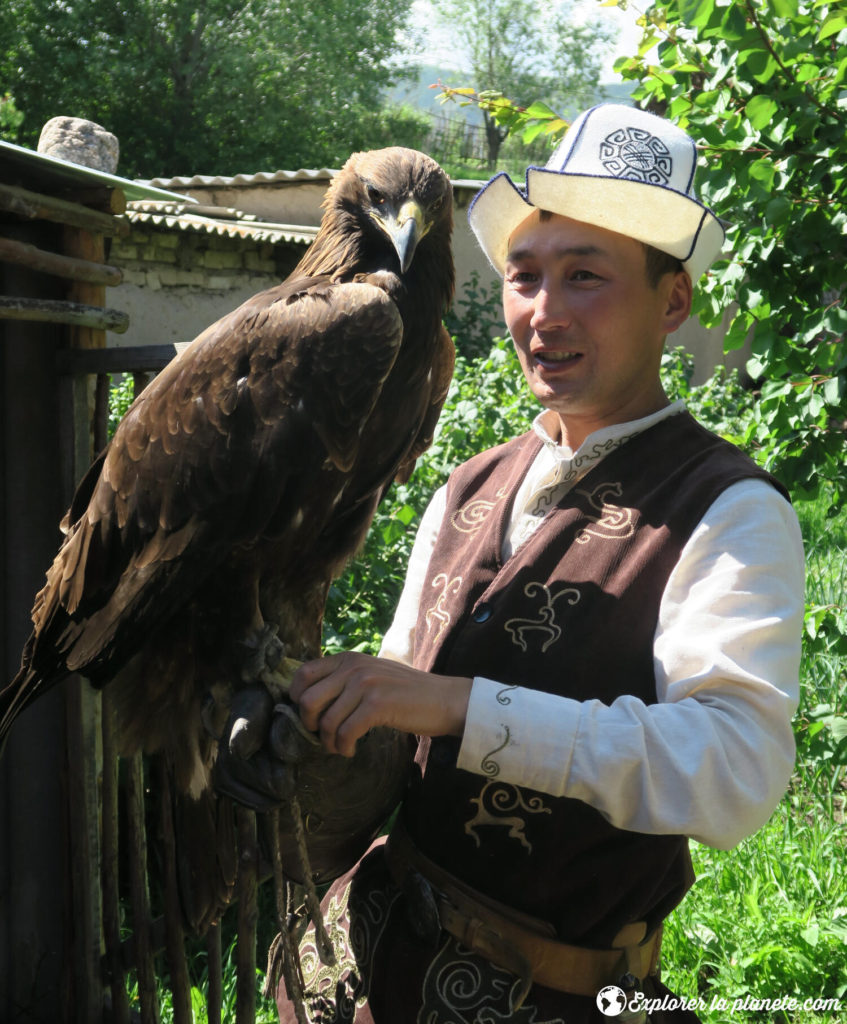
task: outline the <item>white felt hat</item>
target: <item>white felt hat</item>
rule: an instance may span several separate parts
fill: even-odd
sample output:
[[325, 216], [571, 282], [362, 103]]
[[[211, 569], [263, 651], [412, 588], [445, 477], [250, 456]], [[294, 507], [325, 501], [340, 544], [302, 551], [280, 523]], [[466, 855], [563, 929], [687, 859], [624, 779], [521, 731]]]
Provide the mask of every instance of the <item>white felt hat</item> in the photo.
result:
[[721, 251], [725, 231], [713, 213], [699, 201], [694, 190], [696, 151], [693, 139], [671, 122], [636, 108], [617, 104], [600, 104], [581, 114], [574, 122], [544, 168], [528, 167], [525, 187], [521, 190], [504, 171], [494, 176], [475, 197], [468, 212], [470, 225], [494, 269], [503, 275], [509, 236], [536, 207], [626, 235], [677, 257], [695, 283]]

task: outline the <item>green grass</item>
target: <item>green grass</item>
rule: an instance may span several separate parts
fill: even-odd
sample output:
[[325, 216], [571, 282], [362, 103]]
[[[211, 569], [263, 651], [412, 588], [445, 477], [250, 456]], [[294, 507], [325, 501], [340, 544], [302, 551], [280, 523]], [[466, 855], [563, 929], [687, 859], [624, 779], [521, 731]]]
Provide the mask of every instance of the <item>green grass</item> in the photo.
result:
[[[691, 843], [697, 881], [681, 906], [667, 921], [663, 951], [664, 979], [671, 989], [689, 998], [700, 997], [706, 1005], [700, 1016], [711, 1024], [740, 1024], [774, 1020], [797, 1024], [844, 1019], [847, 1014], [847, 848], [845, 844], [845, 662], [842, 636], [832, 624], [843, 620], [845, 585], [847, 578], [847, 514], [827, 519], [828, 500], [798, 506], [807, 552], [807, 603], [811, 608], [827, 607], [830, 630], [815, 630], [814, 617], [808, 625], [801, 675], [801, 701], [795, 723], [799, 756], [788, 792], [765, 827], [731, 851], [719, 851]], [[749, 1009], [754, 998], [769, 1004], [794, 998], [798, 1010]], [[831, 1008], [803, 1009], [807, 1000], [840, 1000], [840, 1013]]]

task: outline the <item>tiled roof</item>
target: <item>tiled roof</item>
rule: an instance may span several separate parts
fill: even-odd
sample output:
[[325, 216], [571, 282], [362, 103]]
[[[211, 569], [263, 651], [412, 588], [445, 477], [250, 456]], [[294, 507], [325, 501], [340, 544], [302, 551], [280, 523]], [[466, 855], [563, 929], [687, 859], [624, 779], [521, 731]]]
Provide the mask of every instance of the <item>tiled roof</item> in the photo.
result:
[[[302, 169], [295, 171], [280, 170], [273, 172], [261, 172], [253, 174], [240, 174], [233, 176], [195, 175], [190, 177], [156, 178], [144, 183], [158, 188], [178, 190], [205, 187], [217, 187], [250, 186], [279, 183], [287, 183], [307, 181], [328, 181], [338, 173], [338, 169]], [[480, 180], [453, 179], [454, 188], [479, 190], [485, 182]]]
[[132, 202], [127, 205], [126, 217], [132, 224], [153, 224], [179, 230], [246, 238], [274, 243], [289, 242], [307, 245], [312, 241], [317, 233], [317, 227], [273, 223], [231, 208], [204, 205], [187, 200], [183, 202]]
[[325, 168], [323, 169], [290, 171], [260, 172], [252, 174], [240, 174], [233, 176], [207, 175], [196, 175], [188, 177], [156, 178], [144, 183], [154, 187], [179, 190], [195, 187], [218, 187], [243, 186], [304, 181], [325, 181], [330, 179], [339, 171]]

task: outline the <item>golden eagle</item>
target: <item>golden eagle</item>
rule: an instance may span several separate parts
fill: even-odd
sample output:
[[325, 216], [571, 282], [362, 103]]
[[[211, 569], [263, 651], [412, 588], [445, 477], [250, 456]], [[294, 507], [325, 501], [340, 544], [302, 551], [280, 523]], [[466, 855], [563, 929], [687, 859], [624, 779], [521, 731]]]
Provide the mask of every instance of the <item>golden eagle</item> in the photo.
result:
[[207, 726], [209, 709], [228, 708], [230, 693], [273, 676], [280, 656], [302, 659], [319, 655], [322, 618], [329, 585], [362, 542], [380, 500], [393, 479], [405, 480], [429, 443], [453, 373], [453, 345], [441, 322], [453, 292], [451, 185], [437, 163], [417, 151], [396, 147], [353, 155], [328, 188], [319, 233], [292, 274], [282, 283], [253, 297], [209, 328], [174, 359], [136, 399], [107, 446], [81, 482], [62, 525], [65, 538], [32, 608], [33, 632], [24, 650], [20, 672], [0, 695], [0, 739], [30, 701], [73, 672], [102, 687], [116, 675], [123, 749], [167, 752], [181, 790], [198, 796], [208, 785], [216, 745]]

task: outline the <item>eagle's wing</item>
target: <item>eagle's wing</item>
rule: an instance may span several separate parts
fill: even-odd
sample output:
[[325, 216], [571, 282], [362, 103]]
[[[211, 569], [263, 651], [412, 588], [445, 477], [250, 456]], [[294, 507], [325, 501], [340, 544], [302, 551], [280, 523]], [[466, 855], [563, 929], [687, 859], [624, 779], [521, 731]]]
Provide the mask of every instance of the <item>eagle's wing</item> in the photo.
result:
[[432, 443], [436, 426], [443, 406], [448, 394], [453, 374], [455, 362], [455, 348], [451, 337], [447, 330], [442, 326], [439, 334], [436, 351], [432, 366], [432, 387], [430, 403], [412, 447], [408, 455], [399, 466], [395, 479], [400, 483], [405, 483], [411, 475], [417, 459], [429, 448]]
[[279, 513], [292, 478], [317, 471], [327, 459], [339, 468], [349, 467], [355, 457], [357, 439], [391, 369], [402, 340], [402, 319], [384, 290], [367, 283], [334, 284], [317, 279], [296, 287], [287, 283], [255, 297], [205, 331], [153, 381], [131, 407], [110, 444], [81, 483], [65, 522], [66, 537], [33, 608], [34, 629], [20, 674], [0, 697], [0, 736], [20, 708], [29, 701], [28, 689], [59, 680], [70, 671], [82, 671], [93, 679], [106, 678], [148, 638], [150, 630], [197, 590], [205, 576], [237, 545], [249, 545]]

